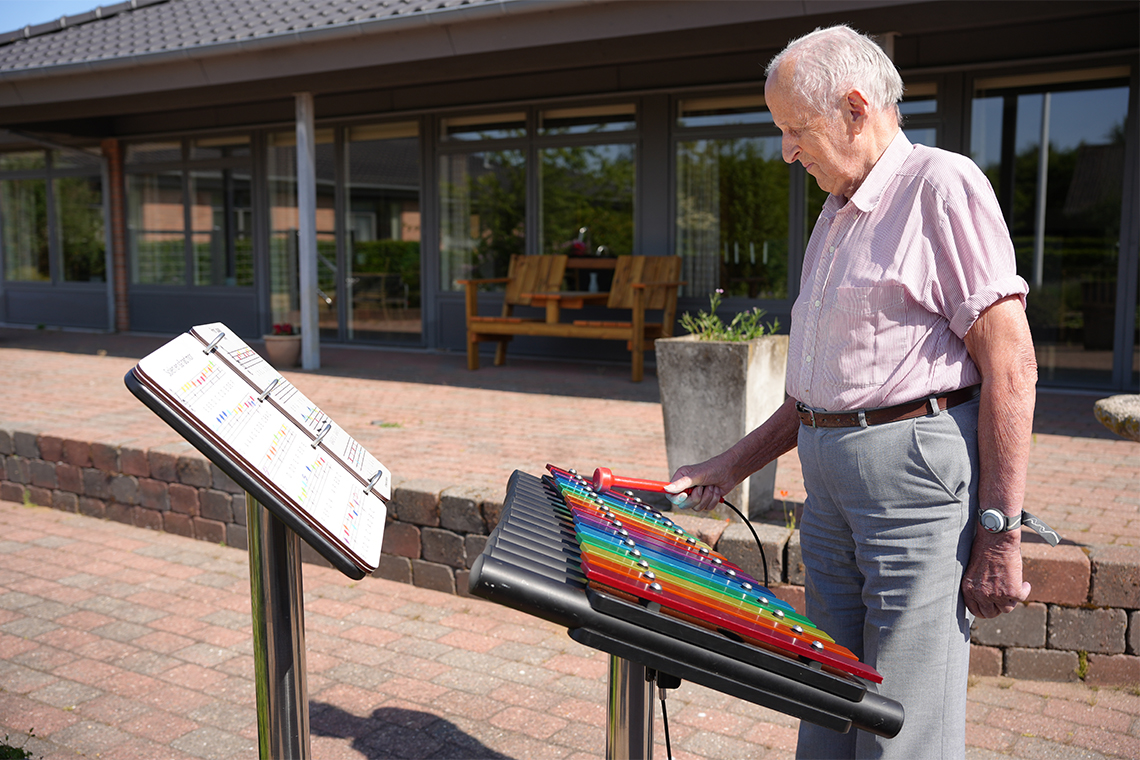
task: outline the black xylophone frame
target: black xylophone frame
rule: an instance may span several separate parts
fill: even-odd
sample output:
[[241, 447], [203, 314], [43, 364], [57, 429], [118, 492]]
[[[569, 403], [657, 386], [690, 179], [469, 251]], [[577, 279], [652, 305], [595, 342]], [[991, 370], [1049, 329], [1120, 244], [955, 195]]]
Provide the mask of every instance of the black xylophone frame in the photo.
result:
[[893, 738], [903, 726], [903, 706], [869, 689], [869, 684], [856, 676], [836, 675], [795, 659], [732, 640], [724, 635], [618, 598], [589, 588], [579, 563], [580, 554], [572, 522], [561, 513], [566, 509], [557, 488], [547, 479], [516, 471], [509, 479], [502, 517], [470, 571], [470, 593], [563, 626], [574, 641], [610, 654], [606, 757], [612, 760], [653, 757], [653, 677], [669, 674], [843, 733], [854, 728]]

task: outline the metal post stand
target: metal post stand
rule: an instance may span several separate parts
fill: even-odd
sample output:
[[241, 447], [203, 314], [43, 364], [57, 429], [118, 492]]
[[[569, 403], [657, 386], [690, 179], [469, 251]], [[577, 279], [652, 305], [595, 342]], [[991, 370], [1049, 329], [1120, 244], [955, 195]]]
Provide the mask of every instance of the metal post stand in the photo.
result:
[[299, 537], [247, 492], [247, 518], [259, 743], [260, 760], [311, 760], [306, 680], [304, 626]]
[[607, 711], [607, 739], [606, 760], [652, 760], [654, 708], [653, 699], [653, 683], [646, 680], [646, 670], [644, 666], [611, 654], [609, 662], [609, 689]]

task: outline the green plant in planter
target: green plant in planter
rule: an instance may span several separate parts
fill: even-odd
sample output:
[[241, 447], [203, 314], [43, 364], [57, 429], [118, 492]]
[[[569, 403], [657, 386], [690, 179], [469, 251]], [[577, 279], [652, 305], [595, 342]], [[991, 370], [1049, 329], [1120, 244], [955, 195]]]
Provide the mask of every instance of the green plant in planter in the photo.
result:
[[701, 340], [720, 341], [747, 341], [775, 333], [779, 328], [778, 319], [765, 325], [761, 321], [767, 313], [758, 307], [735, 314], [730, 322], [726, 325], [717, 313], [717, 308], [722, 303], [723, 289], [718, 288], [710, 297], [710, 310], [706, 312], [702, 310], [695, 317], [687, 312], [681, 316], [680, 321], [683, 328]]

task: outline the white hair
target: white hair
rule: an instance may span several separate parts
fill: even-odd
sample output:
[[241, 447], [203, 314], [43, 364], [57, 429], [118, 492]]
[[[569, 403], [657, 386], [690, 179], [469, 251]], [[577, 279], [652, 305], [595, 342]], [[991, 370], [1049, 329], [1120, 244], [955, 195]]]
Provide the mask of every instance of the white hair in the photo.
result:
[[846, 96], [852, 89], [861, 92], [871, 108], [899, 116], [897, 104], [902, 98], [904, 88], [901, 76], [882, 48], [870, 38], [843, 24], [816, 30], [790, 42], [766, 67], [766, 76], [772, 77], [785, 62], [795, 64], [790, 87], [816, 113], [825, 114], [841, 107]]

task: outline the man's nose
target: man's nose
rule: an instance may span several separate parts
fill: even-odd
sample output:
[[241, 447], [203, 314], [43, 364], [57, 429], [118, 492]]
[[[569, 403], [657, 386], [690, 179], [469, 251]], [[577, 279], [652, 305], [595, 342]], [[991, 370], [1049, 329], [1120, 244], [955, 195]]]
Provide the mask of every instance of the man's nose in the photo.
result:
[[800, 151], [798, 145], [795, 140], [787, 135], [783, 135], [781, 144], [782, 152], [782, 157], [785, 162], [790, 164], [794, 163]]

